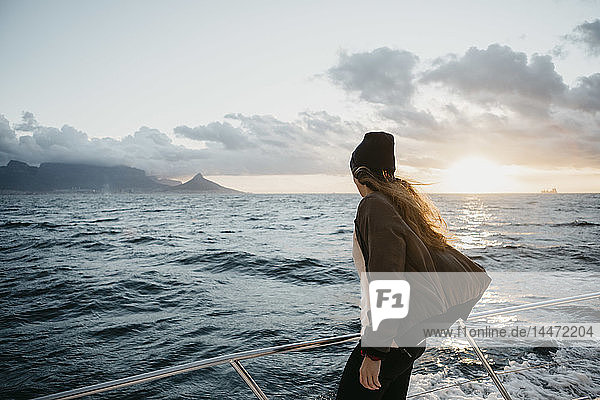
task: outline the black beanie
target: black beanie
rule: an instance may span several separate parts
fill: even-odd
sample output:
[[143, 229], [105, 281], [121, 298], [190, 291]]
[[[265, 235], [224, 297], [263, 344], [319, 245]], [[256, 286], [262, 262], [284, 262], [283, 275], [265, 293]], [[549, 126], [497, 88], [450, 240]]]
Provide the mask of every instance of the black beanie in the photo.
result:
[[364, 137], [363, 140], [356, 148], [353, 152], [350, 162], [350, 166], [352, 173], [357, 168], [361, 166], [366, 166], [377, 176], [382, 177], [385, 170], [388, 174], [393, 175], [395, 171], [394, 144], [394, 136], [385, 132], [367, 132]]

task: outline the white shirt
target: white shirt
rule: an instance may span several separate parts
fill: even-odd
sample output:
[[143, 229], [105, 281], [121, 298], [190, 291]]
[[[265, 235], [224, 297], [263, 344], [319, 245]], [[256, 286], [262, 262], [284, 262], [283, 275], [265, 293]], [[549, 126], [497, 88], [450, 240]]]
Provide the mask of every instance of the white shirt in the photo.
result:
[[[354, 264], [359, 275], [361, 290], [361, 295], [360, 306], [361, 312], [360, 316], [361, 320], [361, 335], [363, 335], [366, 327], [370, 325], [368, 314], [370, 307], [369, 290], [368, 279], [366, 279], [366, 265], [356, 234], [356, 230], [353, 233], [353, 240], [352, 253]], [[399, 347], [393, 339], [390, 347]]]
[[370, 309], [370, 303], [368, 293], [368, 279], [363, 279], [366, 272], [366, 267], [364, 258], [359, 244], [357, 240], [356, 231], [353, 232], [353, 241], [352, 252], [353, 260], [359, 276], [361, 288], [361, 298], [360, 302], [361, 316], [361, 336], [364, 332], [365, 327], [369, 325], [368, 312]]

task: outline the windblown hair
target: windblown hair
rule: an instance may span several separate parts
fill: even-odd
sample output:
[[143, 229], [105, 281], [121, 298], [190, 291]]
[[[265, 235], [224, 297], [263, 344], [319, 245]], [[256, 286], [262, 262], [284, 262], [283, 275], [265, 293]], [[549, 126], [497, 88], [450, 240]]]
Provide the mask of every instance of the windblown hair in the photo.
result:
[[368, 167], [362, 166], [353, 170], [353, 176], [362, 184], [387, 196], [407, 224], [426, 245], [435, 249], [443, 249], [449, 246], [453, 238], [450, 234], [446, 223], [436, 206], [432, 202], [424, 193], [418, 193], [413, 186], [424, 184], [413, 180], [409, 181], [395, 177], [384, 171], [382, 175], [375, 175]]

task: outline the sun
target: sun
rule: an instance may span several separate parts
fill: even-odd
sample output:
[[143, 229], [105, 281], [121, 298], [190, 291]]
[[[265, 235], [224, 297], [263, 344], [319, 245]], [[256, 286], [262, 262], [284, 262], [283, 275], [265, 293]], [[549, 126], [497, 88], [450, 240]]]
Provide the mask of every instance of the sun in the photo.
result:
[[485, 158], [477, 156], [471, 156], [458, 161], [447, 169], [444, 174], [443, 182], [448, 191], [460, 193], [478, 193], [505, 192], [508, 186], [508, 178], [506, 169], [491, 161]]

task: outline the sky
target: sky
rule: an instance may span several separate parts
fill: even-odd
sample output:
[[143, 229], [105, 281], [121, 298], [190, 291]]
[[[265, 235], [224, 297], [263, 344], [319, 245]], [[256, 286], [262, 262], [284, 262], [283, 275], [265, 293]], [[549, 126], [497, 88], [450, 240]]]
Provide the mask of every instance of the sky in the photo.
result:
[[367, 131], [386, 131], [395, 135], [396, 175], [426, 184], [422, 189], [429, 192], [536, 192], [556, 186], [559, 192], [600, 192], [600, 1], [370, 1], [128, 1], [0, 0], [0, 162], [0, 166], [15, 158], [35, 166], [43, 162], [82, 162], [103, 165], [130, 165], [160, 177], [187, 180], [198, 172], [219, 183], [248, 192], [355, 192], [348, 166], [350, 154]]

